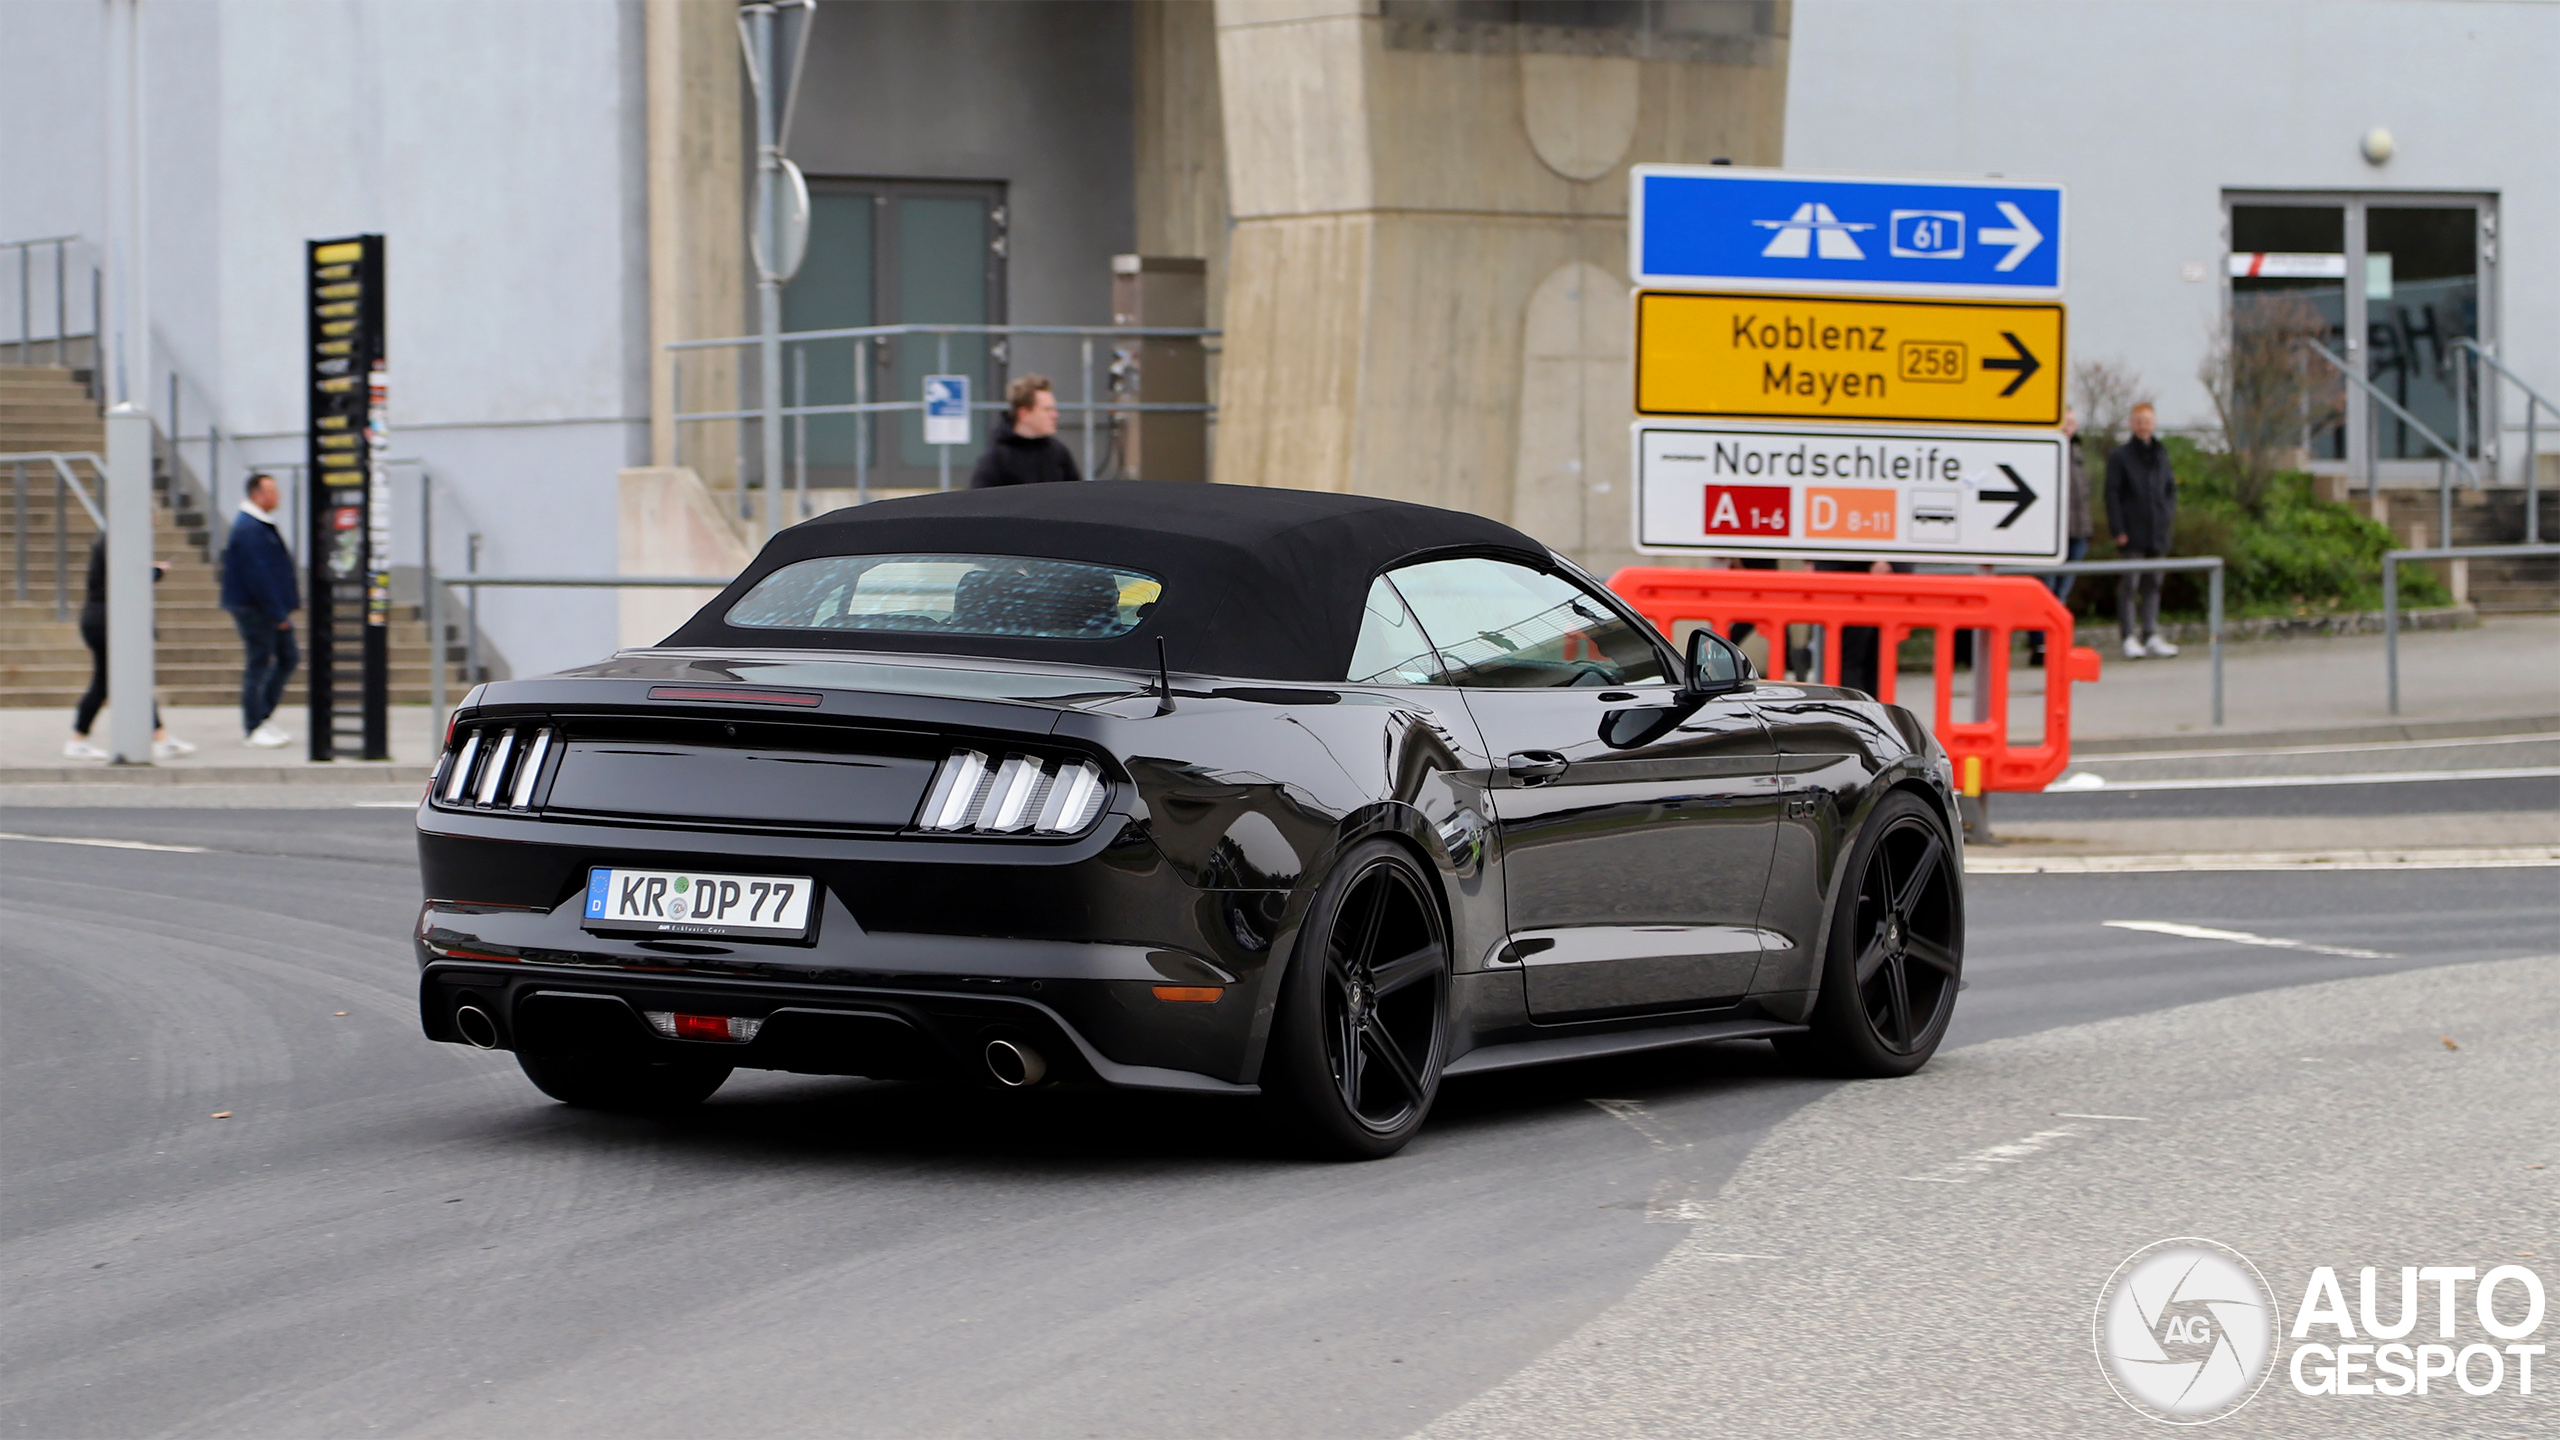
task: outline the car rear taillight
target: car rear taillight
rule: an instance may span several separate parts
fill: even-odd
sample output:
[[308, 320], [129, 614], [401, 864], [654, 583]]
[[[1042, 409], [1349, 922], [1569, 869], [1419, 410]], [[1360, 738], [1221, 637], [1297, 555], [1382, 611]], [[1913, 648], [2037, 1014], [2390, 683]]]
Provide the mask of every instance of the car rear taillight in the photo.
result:
[[754, 1040], [763, 1023], [761, 1019], [731, 1016], [717, 1016], [672, 1012], [644, 1011], [644, 1015], [654, 1029], [668, 1039], [703, 1040], [727, 1043], [745, 1043]]
[[557, 730], [546, 726], [477, 726], [462, 735], [460, 747], [450, 753], [435, 782], [435, 800], [446, 805], [522, 811], [531, 809], [533, 796], [544, 765], [557, 739]]
[[1082, 832], [1099, 813], [1109, 793], [1101, 769], [1088, 760], [1054, 761], [1017, 753], [996, 761], [984, 752], [963, 749], [954, 751], [941, 765], [918, 815], [918, 827], [927, 831], [1064, 835]]

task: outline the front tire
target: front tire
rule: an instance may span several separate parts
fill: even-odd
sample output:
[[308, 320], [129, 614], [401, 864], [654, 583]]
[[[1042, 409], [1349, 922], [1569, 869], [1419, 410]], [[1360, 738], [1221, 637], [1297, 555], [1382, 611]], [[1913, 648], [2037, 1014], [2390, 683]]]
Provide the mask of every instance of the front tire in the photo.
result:
[[1964, 921], [1956, 855], [1941, 818], [1909, 792], [1894, 792], [1879, 802], [1859, 837], [1834, 911], [1811, 1033], [1780, 1047], [1831, 1072], [1858, 1077], [1893, 1077], [1914, 1073], [1928, 1061], [1945, 1035], [1961, 980]]
[[554, 1099], [574, 1107], [620, 1113], [659, 1113], [696, 1106], [717, 1091], [734, 1070], [730, 1065], [699, 1061], [659, 1062], [614, 1056], [584, 1055], [538, 1055], [518, 1053], [519, 1066], [536, 1087]]
[[1308, 912], [1280, 991], [1264, 1083], [1281, 1121], [1320, 1154], [1343, 1159], [1378, 1159], [1394, 1154], [1419, 1130], [1435, 1099], [1447, 1046], [1448, 940], [1429, 877], [1399, 845], [1379, 839], [1355, 847], [1325, 880]]

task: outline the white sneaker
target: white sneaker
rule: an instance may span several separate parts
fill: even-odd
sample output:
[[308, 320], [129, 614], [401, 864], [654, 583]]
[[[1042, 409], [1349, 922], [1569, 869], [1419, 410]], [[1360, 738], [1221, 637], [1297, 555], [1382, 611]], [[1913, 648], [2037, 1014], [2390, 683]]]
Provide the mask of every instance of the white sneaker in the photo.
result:
[[196, 753], [197, 747], [191, 743], [175, 737], [154, 742], [153, 752], [155, 759], [173, 759]]
[[74, 738], [66, 743], [63, 750], [64, 757], [72, 759], [105, 761], [111, 758], [106, 751], [83, 738]]
[[244, 739], [244, 745], [260, 748], [279, 748], [292, 743], [292, 736], [271, 723], [264, 723]]
[[2141, 641], [2129, 636], [2122, 641], [2122, 648], [2125, 659], [2136, 660], [2144, 657], [2147, 653]]
[[2147, 654], [2153, 657], [2165, 658], [2174, 657], [2180, 653], [2179, 647], [2167, 640], [2165, 636], [2155, 635], [2147, 644]]

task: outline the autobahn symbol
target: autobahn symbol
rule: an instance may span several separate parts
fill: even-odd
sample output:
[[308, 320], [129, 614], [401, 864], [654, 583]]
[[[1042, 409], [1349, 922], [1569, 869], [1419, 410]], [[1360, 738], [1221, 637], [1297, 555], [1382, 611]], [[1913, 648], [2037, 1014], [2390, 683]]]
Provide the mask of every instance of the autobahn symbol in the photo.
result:
[[2065, 190], [2059, 183], [2003, 180], [1927, 180], [1710, 166], [1644, 165], [1631, 173], [1630, 273], [1638, 287], [2056, 299], [2062, 294]]
[[1640, 414], [2051, 427], [2059, 423], [2063, 402], [2065, 315], [2057, 302], [2014, 303], [1646, 291], [1636, 296], [1636, 410]]

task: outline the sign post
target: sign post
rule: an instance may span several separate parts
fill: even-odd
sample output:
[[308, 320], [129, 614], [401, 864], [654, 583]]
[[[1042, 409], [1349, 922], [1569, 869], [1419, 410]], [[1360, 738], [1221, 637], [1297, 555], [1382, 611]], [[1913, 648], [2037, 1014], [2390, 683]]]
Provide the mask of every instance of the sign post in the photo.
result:
[[2053, 562], [2064, 554], [2068, 464], [2059, 427], [2064, 405], [2063, 188], [2053, 183], [1828, 176], [1719, 167], [1637, 166], [1631, 181], [1630, 268], [1635, 278], [1635, 545], [1642, 553], [1976, 564]]
[[940, 489], [950, 490], [950, 447], [971, 444], [969, 415], [971, 383], [969, 376], [962, 374], [926, 375], [923, 380], [923, 430], [925, 443], [939, 447]]
[[308, 472], [313, 478], [309, 516], [308, 633], [309, 758], [316, 762], [338, 759], [342, 742], [351, 742], [360, 759], [387, 760], [390, 591], [390, 516], [387, 422], [387, 362], [383, 330], [383, 239], [370, 235], [307, 244]]

